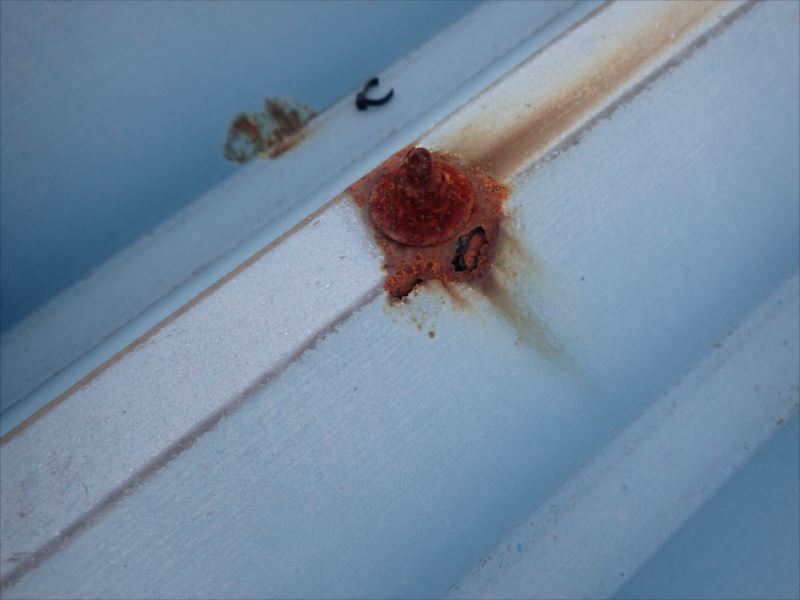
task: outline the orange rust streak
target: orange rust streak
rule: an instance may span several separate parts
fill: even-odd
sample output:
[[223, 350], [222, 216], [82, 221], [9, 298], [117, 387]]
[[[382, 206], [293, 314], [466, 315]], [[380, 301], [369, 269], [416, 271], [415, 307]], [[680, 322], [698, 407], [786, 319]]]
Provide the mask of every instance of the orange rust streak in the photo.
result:
[[[462, 131], [446, 142], [446, 147], [455, 149], [469, 163], [490, 166], [493, 175], [501, 179], [506, 178], [530, 158], [541, 153], [557, 139], [635, 77], [636, 73], [670, 46], [675, 45], [704, 19], [717, 10], [722, 2], [677, 2], [657, 19], [630, 36], [631, 42], [609, 50], [592, 58], [581, 70], [586, 74], [566, 83], [565, 88], [526, 114], [521, 113], [511, 126], [496, 132], [483, 130], [479, 132]], [[516, 103], [524, 105], [525, 98], [516, 98]], [[504, 85], [506, 81], [502, 80], [496, 85]]]

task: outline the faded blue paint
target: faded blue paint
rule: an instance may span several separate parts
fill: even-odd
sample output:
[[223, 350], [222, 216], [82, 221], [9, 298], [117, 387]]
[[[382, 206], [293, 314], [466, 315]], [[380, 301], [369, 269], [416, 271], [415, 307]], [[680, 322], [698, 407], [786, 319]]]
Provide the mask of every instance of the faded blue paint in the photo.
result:
[[[796, 396], [797, 310], [789, 310], [774, 329], [782, 331], [752, 348], [752, 373], [736, 364], [735, 377], [720, 376], [713, 388], [698, 387], [720, 368], [714, 359], [696, 373], [693, 366], [735, 350], [746, 335], [726, 338], [798, 270], [798, 87], [785, 74], [797, 72], [797, 39], [771, 11], [782, 10], [766, 3], [711, 41], [556, 158], [517, 178], [509, 203], [516, 216], [518, 241], [536, 258], [536, 272], [518, 280], [518, 296], [565, 344], [568, 365], [541, 359], [534, 349], [516, 344], [518, 332], [476, 298], [476, 312], [443, 309], [434, 291], [424, 291], [403, 312], [387, 313], [383, 297], [367, 304], [148, 479], [14, 588], [15, 597], [41, 598], [56, 589], [67, 596], [138, 597], [438, 597], [539, 507], [558, 518], [566, 505], [549, 503], [561, 486], [653, 405], [664, 399], [681, 405], [728, 404], [731, 418], [711, 421], [680, 450], [738, 439], [747, 423], [745, 408], [768, 400], [749, 393], [754, 377], [762, 377], [794, 403]], [[663, 468], [656, 461], [630, 471], [628, 496], [656, 489], [635, 484], [655, 472], [666, 492], [683, 489], [681, 462]], [[218, 384], [225, 372], [200, 373], [195, 384], [200, 393]], [[680, 379], [709, 395], [668, 396]], [[435, 341], [416, 329], [410, 318], [420, 316], [436, 325]], [[522, 554], [516, 541], [501, 549], [530, 561], [534, 543]], [[285, 285], [287, 292], [314, 293], [300, 278]], [[619, 535], [634, 542], [649, 533], [634, 528]], [[596, 554], [574, 569], [586, 571], [605, 556]], [[592, 505], [586, 522], [610, 507]], [[588, 527], [569, 552], [593, 537]], [[531, 588], [517, 588], [521, 597], [532, 597]], [[502, 576], [508, 563], [498, 562], [495, 571]], [[648, 505], [638, 501], [630, 517]], [[693, 452], [699, 462], [708, 452]]]

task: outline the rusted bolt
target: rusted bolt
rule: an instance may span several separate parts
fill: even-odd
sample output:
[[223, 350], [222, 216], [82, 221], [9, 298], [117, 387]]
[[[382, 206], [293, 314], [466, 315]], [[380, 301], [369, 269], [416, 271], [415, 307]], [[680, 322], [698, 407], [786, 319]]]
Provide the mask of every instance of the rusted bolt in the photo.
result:
[[482, 226], [478, 226], [467, 234], [460, 236], [456, 242], [456, 252], [452, 262], [455, 271], [473, 271], [478, 265], [480, 260], [483, 247], [488, 244], [485, 231]]
[[413, 148], [408, 152], [404, 158], [404, 164], [408, 171], [408, 175], [416, 185], [424, 185], [426, 181], [430, 178], [433, 162], [431, 154], [423, 148]]
[[393, 240], [402, 244], [414, 246], [427, 246], [439, 244], [453, 237], [469, 218], [474, 206], [474, 192], [467, 177], [449, 164], [435, 158], [425, 148], [412, 148], [405, 156], [402, 165], [381, 177], [371, 192], [369, 209], [372, 219], [380, 231]]

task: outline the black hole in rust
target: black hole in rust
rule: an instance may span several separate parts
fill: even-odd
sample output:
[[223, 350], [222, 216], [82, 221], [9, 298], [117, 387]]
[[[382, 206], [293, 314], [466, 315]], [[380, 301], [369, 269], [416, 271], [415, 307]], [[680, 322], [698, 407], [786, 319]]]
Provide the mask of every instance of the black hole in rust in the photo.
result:
[[485, 231], [482, 226], [478, 226], [466, 234], [459, 237], [456, 242], [455, 256], [452, 261], [455, 271], [460, 272], [473, 270], [478, 266], [482, 248], [488, 244]]

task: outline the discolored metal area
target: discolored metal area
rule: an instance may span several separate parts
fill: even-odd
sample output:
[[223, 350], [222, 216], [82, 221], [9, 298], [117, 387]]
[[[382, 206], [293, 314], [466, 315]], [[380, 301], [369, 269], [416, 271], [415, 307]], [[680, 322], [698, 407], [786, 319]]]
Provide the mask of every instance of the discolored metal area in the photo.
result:
[[[644, 597], [647, 572], [674, 576], [676, 564], [710, 564], [689, 521], [766, 445], [796, 422], [800, 400], [800, 283], [798, 279], [799, 49], [797, 7], [791, 4], [610, 2], [545, 45], [525, 46], [526, 62], [492, 71], [493, 83], [455, 106], [449, 117], [401, 142], [387, 143], [331, 195], [336, 199], [231, 273], [2, 440], [3, 521], [3, 592], [10, 597], [309, 597], [598, 598], [624, 594], [626, 580]], [[400, 243], [377, 228], [368, 206], [380, 178], [403, 167], [410, 148], [422, 148], [466, 177], [475, 195], [471, 215], [449, 238], [427, 247]], [[729, 530], [736, 555], [716, 546], [711, 570], [681, 574], [681, 583], [719, 591], [719, 581], [748, 580], [756, 597], [796, 597], [796, 539], [785, 507], [767, 518], [786, 544], [755, 546], [749, 521]], [[768, 477], [738, 496], [778, 508]], [[684, 562], [650, 565], [682, 530]], [[779, 475], [797, 466], [797, 452], [768, 461]], [[406, 96], [399, 85], [397, 98], [373, 116], [388, 116]], [[496, 227], [479, 215], [495, 206]], [[387, 304], [384, 291], [407, 296]], [[490, 269], [478, 276], [486, 252]]]
[[405, 298], [414, 288], [431, 280], [437, 280], [445, 284], [479, 279], [488, 274], [502, 234], [500, 225], [503, 214], [503, 203], [508, 194], [508, 188], [487, 175], [479, 167], [461, 168], [452, 157], [419, 147], [409, 147], [397, 153], [350, 188], [348, 192], [365, 213], [365, 222], [374, 225], [376, 242], [382, 250], [387, 274], [385, 288], [393, 299]]
[[411, 246], [427, 246], [439, 244], [455, 236], [470, 217], [474, 207], [474, 193], [468, 178], [453, 167], [441, 160], [434, 159], [428, 150], [421, 148], [412, 148], [406, 153], [400, 166], [384, 174], [370, 192], [369, 208], [372, 219], [382, 233], [396, 242]]
[[267, 158], [276, 158], [301, 142], [304, 128], [310, 120], [316, 116], [316, 112], [308, 106], [296, 100], [283, 98], [266, 98], [264, 104], [264, 112], [251, 114], [243, 113], [235, 118], [230, 126], [224, 148], [224, 155], [230, 161], [244, 163], [256, 157]]

